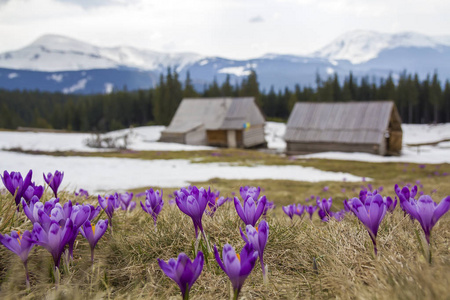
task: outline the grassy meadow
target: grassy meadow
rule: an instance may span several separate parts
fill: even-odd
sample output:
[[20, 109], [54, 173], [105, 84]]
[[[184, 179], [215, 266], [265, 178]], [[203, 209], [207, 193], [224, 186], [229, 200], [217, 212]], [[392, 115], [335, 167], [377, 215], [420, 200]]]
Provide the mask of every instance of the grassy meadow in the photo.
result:
[[[373, 163], [308, 159], [304, 160], [249, 150], [225, 150], [211, 151], [147, 152], [75, 153], [50, 153], [54, 155], [74, 155], [120, 157], [147, 159], [190, 159], [195, 163], [226, 162], [250, 166], [258, 164], [282, 165], [295, 164], [330, 171], [340, 171], [373, 179], [369, 182], [323, 182], [315, 183], [273, 180], [233, 180], [213, 179], [207, 182], [192, 182], [195, 186], [220, 190], [222, 196], [239, 195], [240, 185], [260, 186], [264, 195], [277, 206], [267, 214], [267, 221], [270, 227], [269, 238], [264, 255], [264, 261], [268, 266], [269, 282], [264, 284], [259, 262], [245, 283], [239, 299], [450, 299], [450, 213], [444, 216], [433, 229], [431, 240], [433, 260], [431, 266], [424, 257], [419, 239], [423, 233], [420, 225], [404, 215], [398, 204], [393, 214], [387, 213], [380, 226], [377, 238], [378, 256], [374, 255], [372, 243], [365, 228], [355, 216], [348, 214], [340, 223], [333, 219], [326, 223], [321, 222], [316, 212], [311, 223], [307, 215], [301, 219], [295, 215], [292, 221], [283, 213], [281, 206], [294, 203], [315, 204], [315, 200], [306, 202], [306, 198], [314, 195], [333, 198], [332, 211], [341, 210], [343, 199], [357, 197], [362, 185], [372, 184], [374, 188], [385, 187], [380, 195], [395, 197], [393, 186], [421, 181], [425, 194], [430, 194], [436, 203], [450, 193], [449, 176], [442, 176], [443, 172], [450, 173], [450, 164], [420, 166], [410, 163]], [[32, 289], [26, 290], [24, 268], [19, 258], [4, 247], [0, 246], [0, 299], [181, 299], [178, 286], [162, 273], [156, 259], [176, 258], [181, 251], [193, 259], [195, 255], [195, 235], [191, 218], [182, 213], [176, 205], [169, 205], [168, 197], [176, 188], [164, 188], [164, 207], [158, 218], [156, 231], [151, 217], [140, 208], [139, 201], [136, 209], [130, 213], [117, 209], [113, 216], [114, 232], [107, 231], [96, 247], [94, 265], [90, 261], [90, 248], [86, 240], [79, 234], [74, 251], [74, 261], [61, 270], [61, 283], [55, 288], [52, 257], [43, 247], [33, 247], [28, 262]], [[220, 250], [228, 242], [240, 251], [244, 244], [238, 230], [245, 227], [236, 212], [232, 202], [228, 202], [218, 209], [214, 217], [203, 215], [203, 225], [211, 244], [216, 244]], [[204, 270], [190, 291], [191, 299], [229, 299], [231, 286], [228, 278], [218, 265], [212, 253], [205, 253]], [[15, 212], [12, 195], [0, 193], [1, 233], [8, 233], [12, 230], [32, 230], [32, 224], [22, 212]], [[74, 196], [72, 191], [66, 191], [60, 195], [60, 204], [69, 201], [90, 203], [97, 206], [97, 194], [87, 199]], [[148, 186], [132, 191], [137, 193], [149, 188], [160, 189], [149, 182]], [[48, 188], [42, 199], [48, 199], [52, 196]], [[107, 219], [103, 211], [98, 218]], [[116, 176], [132, 176], [127, 173]]]

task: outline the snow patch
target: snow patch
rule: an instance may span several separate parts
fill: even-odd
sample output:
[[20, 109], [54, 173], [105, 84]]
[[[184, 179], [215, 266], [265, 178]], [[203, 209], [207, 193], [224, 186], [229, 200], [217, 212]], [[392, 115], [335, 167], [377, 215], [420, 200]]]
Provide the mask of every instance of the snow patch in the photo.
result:
[[75, 84], [70, 87], [66, 88], [65, 88], [61, 91], [65, 94], [73, 93], [77, 91], [85, 89], [86, 85], [88, 81], [88, 79], [86, 78], [84, 78], [80, 80]]
[[335, 71], [333, 68], [329, 67], [326, 68], [326, 73], [329, 75], [333, 75]]
[[104, 84], [104, 88], [105, 94], [109, 94], [112, 93], [114, 88], [114, 84], [112, 83], [107, 82], [107, 83]]
[[19, 74], [17, 73], [9, 73], [8, 76], [9, 79], [13, 79], [19, 77]]
[[200, 66], [204, 66], [204, 65], [208, 64], [208, 60], [203, 60], [198, 63]]
[[246, 70], [246, 67], [242, 66], [238, 66], [240, 67], [229, 67], [218, 70], [218, 74], [219, 73], [231, 74], [239, 77], [243, 76], [247, 76], [251, 74], [251, 72], [250, 70]]
[[62, 74], [52, 74], [51, 76], [47, 76], [46, 79], [49, 80], [54, 80], [54, 81], [59, 83], [63, 81], [63, 79], [64, 75]]
[[[64, 171], [64, 180], [61, 188], [70, 191], [81, 188], [85, 189], [92, 193], [97, 193], [107, 191], [113, 191], [151, 186], [168, 187], [179, 187], [186, 186], [195, 181], [205, 181], [215, 178], [248, 180], [265, 179], [305, 181], [311, 182], [326, 181], [341, 181], [345, 177], [347, 181], [359, 182], [362, 178], [347, 173], [323, 171], [309, 167], [293, 166], [266, 166], [260, 165], [250, 166], [235, 166], [225, 163], [194, 164], [187, 160], [178, 159], [174, 160], [149, 160], [114, 158], [78, 157], [58, 157], [42, 155], [33, 155], [11, 152], [0, 151], [0, 159], [3, 163], [1, 167], [6, 170], [26, 173], [31, 168], [34, 174], [40, 174], [55, 170]], [[43, 184], [43, 178], [36, 175], [33, 179], [38, 184]], [[135, 174], [128, 176], [124, 176], [120, 174]]]

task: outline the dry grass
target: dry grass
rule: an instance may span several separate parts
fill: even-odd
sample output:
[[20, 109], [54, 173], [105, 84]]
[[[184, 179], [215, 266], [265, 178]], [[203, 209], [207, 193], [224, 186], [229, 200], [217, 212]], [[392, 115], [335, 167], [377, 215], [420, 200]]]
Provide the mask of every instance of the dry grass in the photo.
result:
[[[239, 181], [214, 179], [197, 185], [219, 189], [222, 195], [231, 196], [232, 192], [238, 193], [240, 185], [258, 185], [264, 188], [264, 194], [278, 206], [268, 217], [270, 232], [264, 259], [269, 267], [269, 285], [263, 285], [261, 268], [258, 263], [247, 280], [241, 294], [241, 299], [294, 299], [298, 298], [317, 299], [449, 299], [448, 289], [450, 282], [450, 214], [443, 217], [432, 231], [433, 264], [428, 264], [421, 252], [415, 233], [421, 230], [417, 222], [413, 223], [399, 209], [393, 214], [387, 214], [380, 227], [378, 238], [379, 257], [374, 256], [372, 245], [368, 233], [355, 217], [349, 215], [341, 222], [322, 223], [314, 216], [313, 222], [296, 217], [293, 222], [282, 213], [281, 206], [290, 203], [304, 203], [304, 198], [312, 194], [326, 197], [333, 196], [335, 210], [340, 209], [343, 198], [355, 196], [362, 183], [343, 182], [307, 183], [268, 180], [250, 181]], [[151, 299], [180, 299], [179, 290], [176, 284], [164, 275], [158, 266], [157, 258], [168, 259], [184, 252], [194, 258], [194, 229], [191, 219], [183, 214], [177, 207], [168, 205], [167, 196], [174, 189], [164, 189], [165, 206], [158, 220], [157, 232], [153, 226], [153, 220], [139, 208], [129, 214], [119, 210], [114, 214], [114, 236], [108, 231], [96, 247], [94, 265], [90, 264], [90, 253], [88, 243], [79, 235], [74, 254], [74, 261], [68, 270], [63, 270], [59, 287], [55, 290], [50, 253], [38, 246], [32, 252], [29, 259], [32, 286], [30, 292], [25, 289], [24, 270], [19, 258], [4, 248], [0, 246], [0, 299]], [[347, 172], [363, 174], [364, 168], [374, 179], [374, 186], [384, 185], [385, 191], [381, 194], [393, 196], [394, 183], [421, 181], [427, 194], [433, 189], [438, 188], [432, 199], [439, 201], [450, 192], [448, 177], [434, 176], [435, 165], [420, 169], [415, 164], [375, 164], [325, 161], [302, 162], [324, 169], [342, 168]], [[239, 227], [244, 225], [236, 213], [232, 203], [227, 203], [211, 218], [205, 215], [203, 219], [205, 230], [212, 244], [217, 244], [220, 248], [228, 242], [240, 250], [244, 244], [239, 234]], [[202, 274], [191, 290], [191, 299], [229, 299], [230, 285], [227, 277], [218, 266], [212, 254], [208, 254]], [[3, 233], [8, 232], [12, 229], [31, 229], [31, 224], [18, 212]], [[10, 195], [0, 195], [1, 204], [13, 200]], [[81, 201], [68, 194], [63, 194], [61, 203], [69, 199]], [[449, 171], [449, 165], [441, 165], [439, 172]], [[326, 184], [331, 188], [327, 193], [321, 190]], [[95, 203], [95, 196], [88, 201]]]

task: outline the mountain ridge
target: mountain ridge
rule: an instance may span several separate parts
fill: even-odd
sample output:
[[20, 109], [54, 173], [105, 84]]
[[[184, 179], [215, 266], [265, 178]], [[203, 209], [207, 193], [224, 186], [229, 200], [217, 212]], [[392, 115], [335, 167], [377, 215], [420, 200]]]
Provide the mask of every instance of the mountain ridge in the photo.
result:
[[438, 71], [441, 78], [450, 79], [450, 36], [432, 37], [417, 33], [407, 33], [389, 34], [360, 30], [346, 33], [318, 50], [308, 55], [283, 54], [269, 53], [253, 59], [236, 60], [188, 52], [168, 53], [139, 49], [127, 46], [111, 47], [100, 47], [78, 40], [59, 35], [44, 35], [34, 41], [29, 45], [18, 50], [0, 53], [0, 88], [13, 89], [39, 89], [69, 93], [106, 93], [126, 86], [130, 89], [148, 88], [156, 85], [160, 74], [171, 68], [177, 71], [180, 80], [184, 80], [188, 72], [197, 89], [201, 90], [215, 79], [220, 84], [228, 75], [233, 83], [239, 83], [253, 70], [257, 72], [261, 88], [268, 90], [273, 86], [275, 89], [292, 88], [297, 84], [311, 86], [315, 86], [315, 79], [317, 74], [324, 78], [338, 74], [341, 80], [351, 72], [356, 76], [368, 76], [372, 78], [386, 77], [392, 73], [396, 79], [405, 70], [411, 73], [418, 73], [422, 78], [431, 73]]

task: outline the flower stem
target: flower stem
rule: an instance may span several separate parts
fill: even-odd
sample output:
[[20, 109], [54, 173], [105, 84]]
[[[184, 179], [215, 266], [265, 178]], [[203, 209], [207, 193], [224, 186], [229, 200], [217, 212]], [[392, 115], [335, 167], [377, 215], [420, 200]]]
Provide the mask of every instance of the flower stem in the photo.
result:
[[208, 252], [211, 253], [212, 253], [212, 248], [211, 250], [210, 244], [208, 240], [204, 231], [205, 230], [201, 230], [203, 238], [204, 238], [207, 245]]
[[27, 261], [25, 261], [24, 264], [26, 275], [26, 282], [27, 290], [31, 289], [30, 288], [30, 281], [28, 267], [27, 265]]
[[239, 295], [240, 290], [238, 289], [237, 289], [233, 291], [233, 300], [237, 300]]
[[94, 261], [94, 247], [91, 247], [91, 262], [93, 265]]
[[57, 289], [60, 283], [60, 274], [59, 269], [56, 265], [54, 271], [55, 282], [55, 286]]

